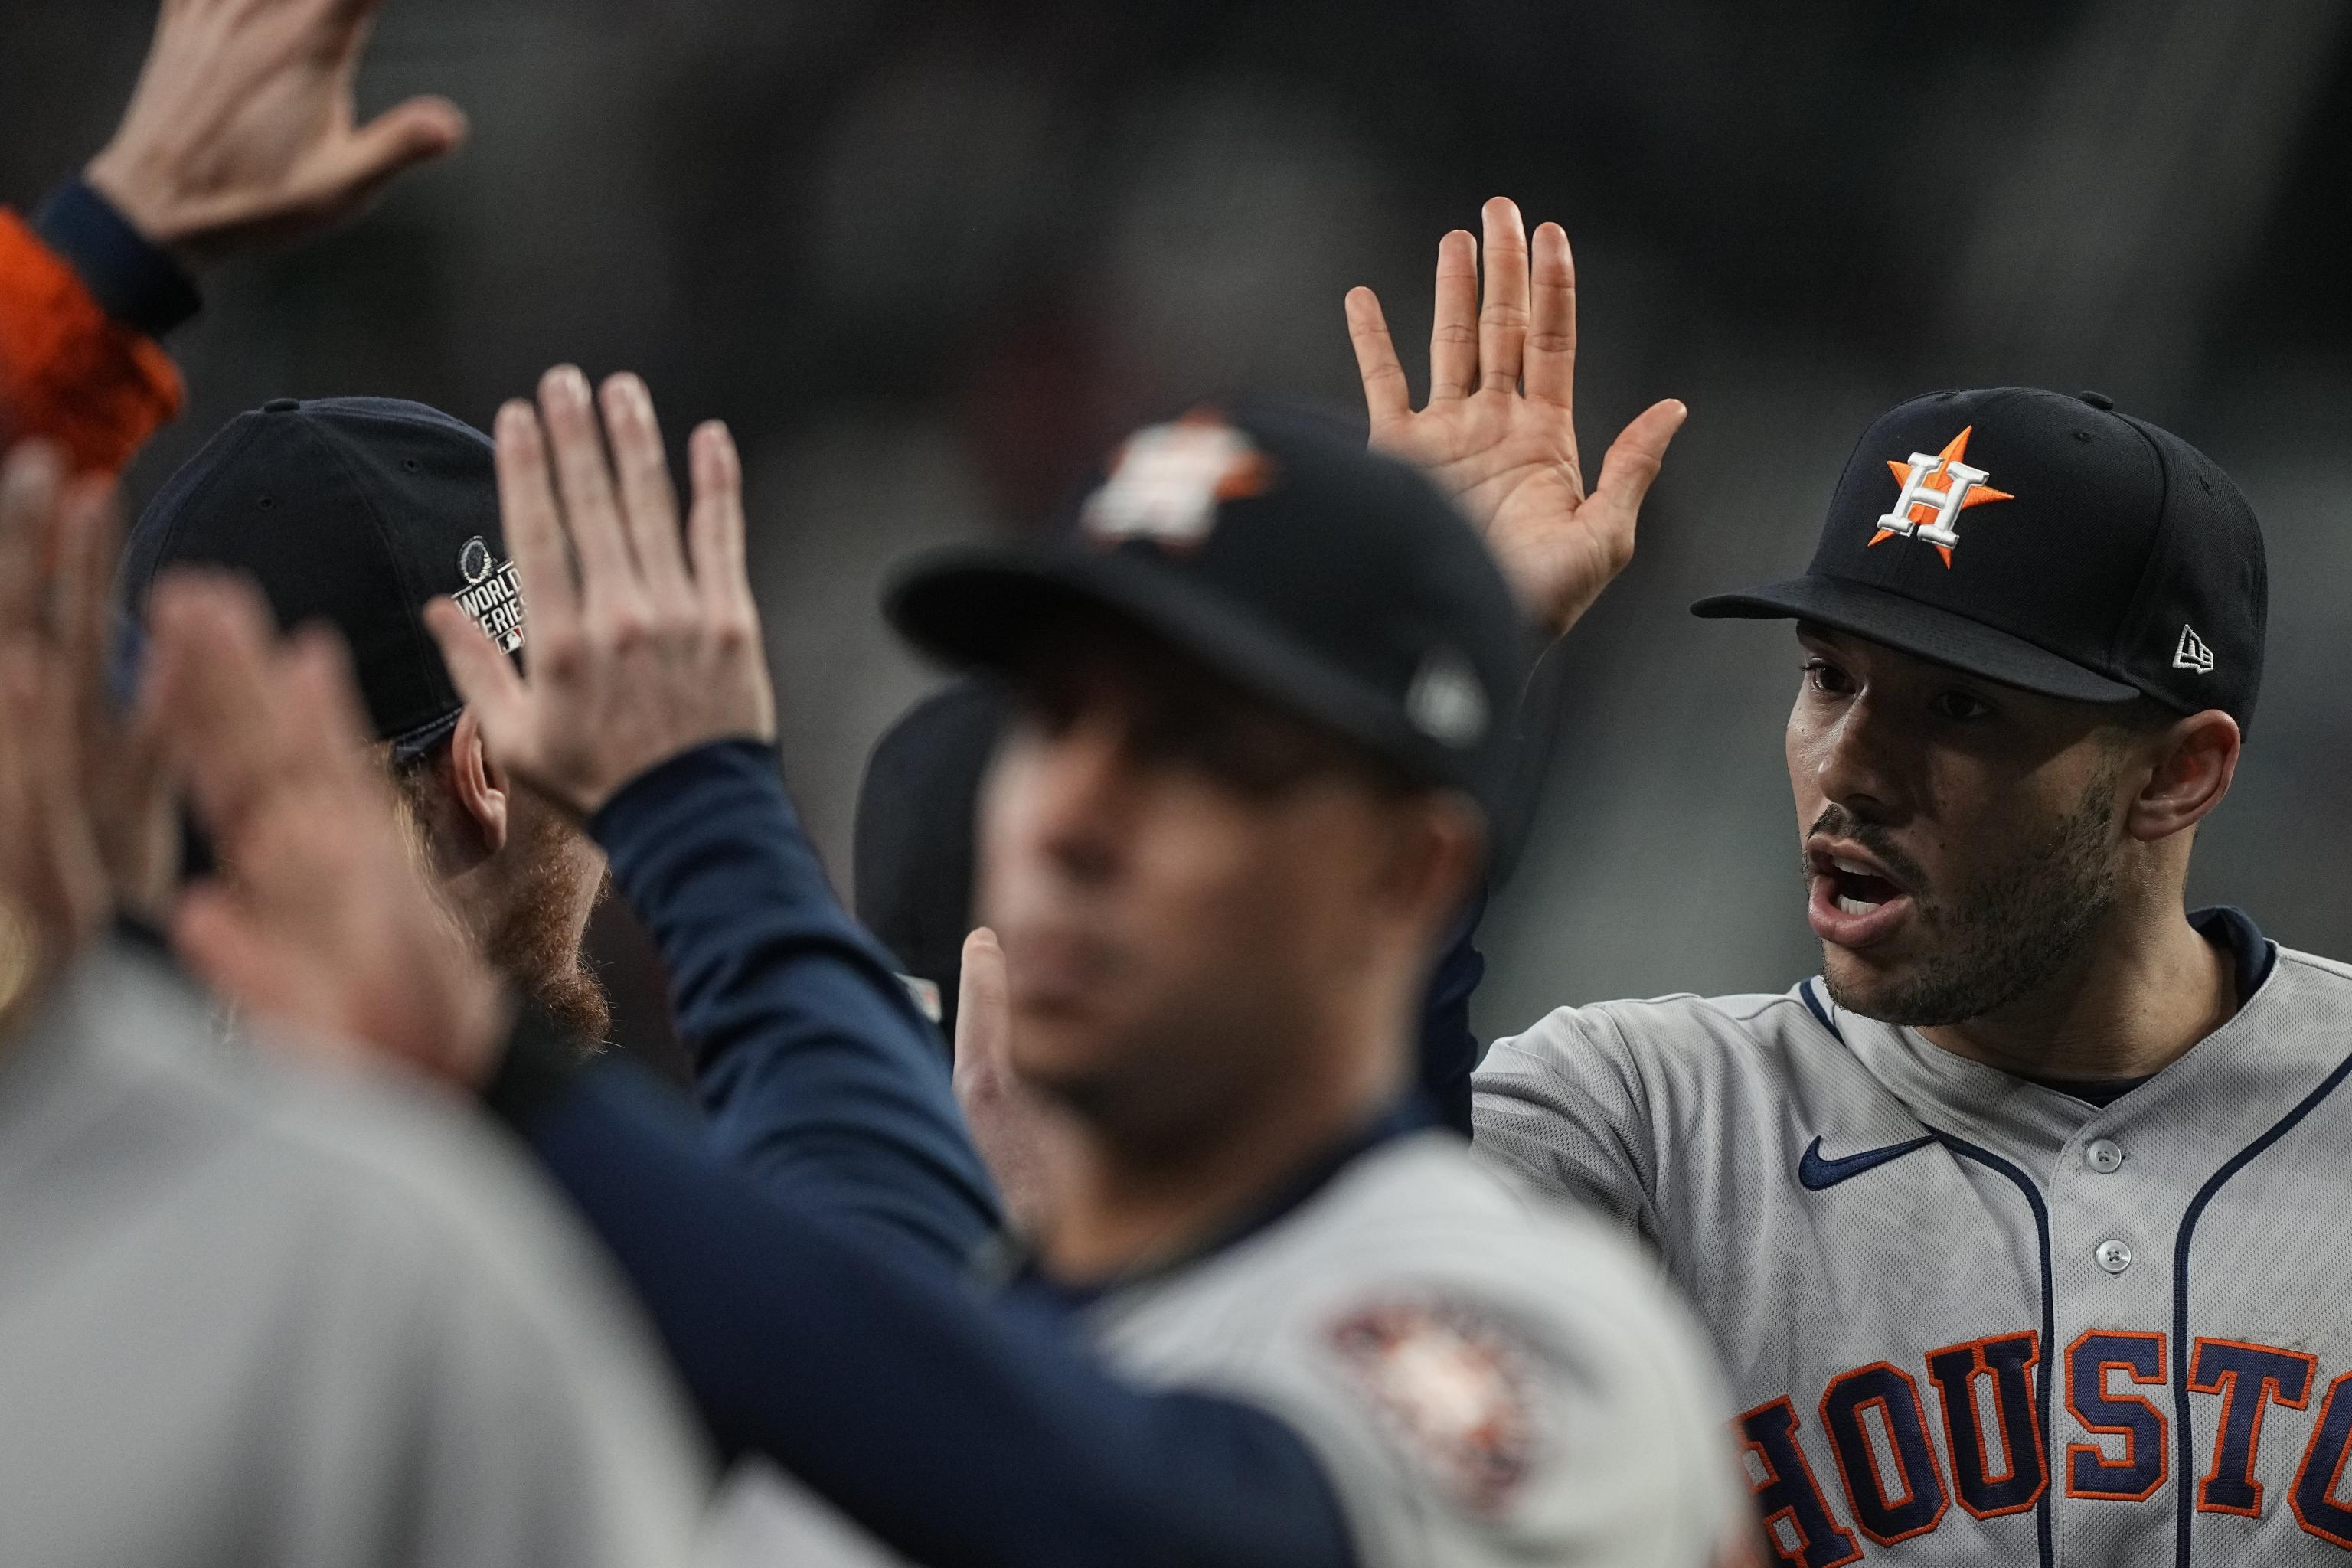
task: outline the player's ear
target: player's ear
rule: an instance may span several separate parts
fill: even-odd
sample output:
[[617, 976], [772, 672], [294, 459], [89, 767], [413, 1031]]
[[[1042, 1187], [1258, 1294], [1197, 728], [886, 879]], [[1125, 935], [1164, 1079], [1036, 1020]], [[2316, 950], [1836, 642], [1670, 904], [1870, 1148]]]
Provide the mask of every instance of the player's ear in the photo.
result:
[[451, 737], [447, 758], [451, 794], [472, 831], [479, 855], [484, 858], [497, 854], [508, 841], [513, 783], [504, 767], [488, 752], [475, 712], [469, 708], [462, 710]]
[[2241, 751], [2241, 734], [2235, 720], [2217, 710], [2209, 710], [2174, 721], [2139, 742], [2140, 753], [2149, 766], [2143, 784], [2128, 805], [2126, 826], [2136, 839], [2154, 843], [2192, 827], [2220, 804], [2229, 790]]
[[1453, 790], [1417, 791], [1399, 803], [1399, 826], [1387, 879], [1399, 902], [1419, 916], [1433, 933], [1455, 919], [1475, 889], [1485, 862], [1486, 838], [1482, 815], [1468, 798]]

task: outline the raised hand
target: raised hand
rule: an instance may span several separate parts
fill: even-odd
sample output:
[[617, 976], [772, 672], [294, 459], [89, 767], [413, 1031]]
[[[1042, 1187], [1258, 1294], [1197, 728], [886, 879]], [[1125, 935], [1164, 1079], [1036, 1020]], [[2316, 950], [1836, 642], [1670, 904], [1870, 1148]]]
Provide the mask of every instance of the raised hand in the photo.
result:
[[192, 803], [223, 870], [184, 892], [170, 922], [173, 944], [190, 970], [249, 1015], [279, 1026], [271, 1038], [326, 1054], [391, 1058], [439, 1078], [476, 1086], [488, 1075], [508, 1026], [508, 999], [454, 917], [437, 899], [400, 819], [392, 785], [372, 758], [345, 652], [331, 633], [311, 629], [281, 643], [259, 595], [246, 583], [222, 575], [182, 571], [160, 582], [150, 604], [150, 665], [142, 712], [187, 780]]
[[578, 369], [562, 365], [541, 378], [539, 410], [518, 399], [502, 407], [496, 426], [502, 522], [525, 607], [524, 677], [462, 611], [444, 598], [425, 613], [460, 692], [478, 715], [488, 750], [533, 788], [585, 818], [638, 773], [709, 741], [734, 737], [773, 740], [774, 704], [744, 563], [740, 463], [730, 437], [717, 421], [698, 426], [688, 444], [694, 498], [683, 531], [654, 408], [642, 381], [627, 374], [608, 378], [602, 390], [603, 427], [613, 455], [608, 464], [587, 382]]
[[94, 630], [108, 584], [97, 565], [109, 515], [110, 493], [101, 483], [67, 483], [62, 455], [44, 443], [24, 443], [10, 452], [0, 472], [0, 1028], [13, 1024], [28, 1011], [104, 919], [110, 901], [106, 870], [85, 793], [80, 701], [84, 686], [95, 680], [99, 634]]
[[1347, 295], [1347, 315], [1370, 417], [1370, 446], [1423, 468], [1480, 528], [1528, 611], [1558, 636], [1569, 629], [1632, 558], [1639, 508], [1687, 410], [1672, 398], [1654, 405], [1628, 425], [1604, 456], [1597, 482], [1588, 491], [1574, 428], [1575, 279], [1568, 240], [1559, 226], [1547, 222], [1535, 232], [1532, 257], [1517, 205], [1497, 196], [1485, 205], [1486, 289], [1480, 300], [1477, 242], [1465, 230], [1446, 234], [1438, 252], [1429, 404], [1417, 413], [1411, 405], [1409, 386], [1375, 293], [1360, 286]]
[[1066, 1113], [1022, 1081], [1011, 1060], [1011, 1010], [1004, 954], [993, 932], [984, 926], [969, 933], [961, 952], [954, 1046], [952, 1088], [973, 1141], [996, 1184], [1013, 1229], [1024, 1236], [1037, 1237], [1048, 1227], [1071, 1178], [1071, 1163], [1076, 1156], [1076, 1132]]
[[467, 133], [464, 113], [444, 98], [410, 99], [362, 126], [355, 121], [352, 83], [379, 0], [164, 0], [150, 54], [121, 126], [85, 175], [147, 239], [199, 266], [245, 246], [293, 236], [334, 221], [358, 208], [400, 171], [453, 150]]

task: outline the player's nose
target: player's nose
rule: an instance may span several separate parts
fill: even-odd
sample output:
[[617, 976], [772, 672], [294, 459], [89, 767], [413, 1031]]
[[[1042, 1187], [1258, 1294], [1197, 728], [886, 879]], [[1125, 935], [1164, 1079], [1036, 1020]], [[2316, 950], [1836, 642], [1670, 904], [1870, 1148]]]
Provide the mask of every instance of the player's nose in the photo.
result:
[[1116, 870], [1134, 803], [1130, 750], [1122, 726], [1104, 714], [1083, 714], [1044, 744], [1032, 775], [1033, 797], [1031, 820], [1037, 846], [1064, 874], [1085, 883], [1106, 879]]
[[1906, 734], [1881, 705], [1865, 695], [1847, 703], [1814, 742], [1810, 760], [1817, 790], [1822, 797], [1865, 821], [1883, 821], [1900, 814], [1906, 805]]

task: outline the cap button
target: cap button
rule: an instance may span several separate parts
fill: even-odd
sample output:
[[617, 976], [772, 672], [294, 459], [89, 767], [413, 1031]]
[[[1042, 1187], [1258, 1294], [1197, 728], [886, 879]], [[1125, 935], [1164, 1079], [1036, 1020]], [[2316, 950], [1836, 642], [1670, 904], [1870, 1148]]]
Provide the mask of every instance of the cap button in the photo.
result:
[[2093, 407], [2104, 411], [2112, 411], [2115, 406], [2114, 400], [2106, 395], [2096, 391], [2086, 390], [2079, 393], [2078, 396], [2081, 401]]
[[261, 411], [267, 413], [285, 413], [297, 411], [301, 407], [300, 399], [290, 397], [278, 397], [263, 404]]

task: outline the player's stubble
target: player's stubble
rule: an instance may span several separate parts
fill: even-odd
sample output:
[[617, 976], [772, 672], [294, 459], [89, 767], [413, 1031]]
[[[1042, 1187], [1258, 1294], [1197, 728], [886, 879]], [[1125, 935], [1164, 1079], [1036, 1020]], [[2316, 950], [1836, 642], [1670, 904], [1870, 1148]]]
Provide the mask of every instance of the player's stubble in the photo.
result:
[[[1914, 891], [1913, 917], [1923, 930], [1925, 953], [1882, 973], [1872, 973], [1824, 942], [1823, 979], [1833, 1002], [1842, 1008], [1896, 1026], [1938, 1027], [1992, 1014], [2042, 986], [2078, 956], [2117, 902], [2117, 871], [2113, 843], [2114, 792], [2120, 774], [2119, 759], [2100, 765], [2076, 805], [2041, 836], [2020, 838], [1991, 858], [1956, 894], [1929, 891], [1926, 871], [1898, 848], [1886, 830], [1832, 803], [1809, 831], [1848, 838], [1877, 856]], [[1809, 859], [1801, 859], [1801, 872], [1809, 881], [1816, 873]]]

